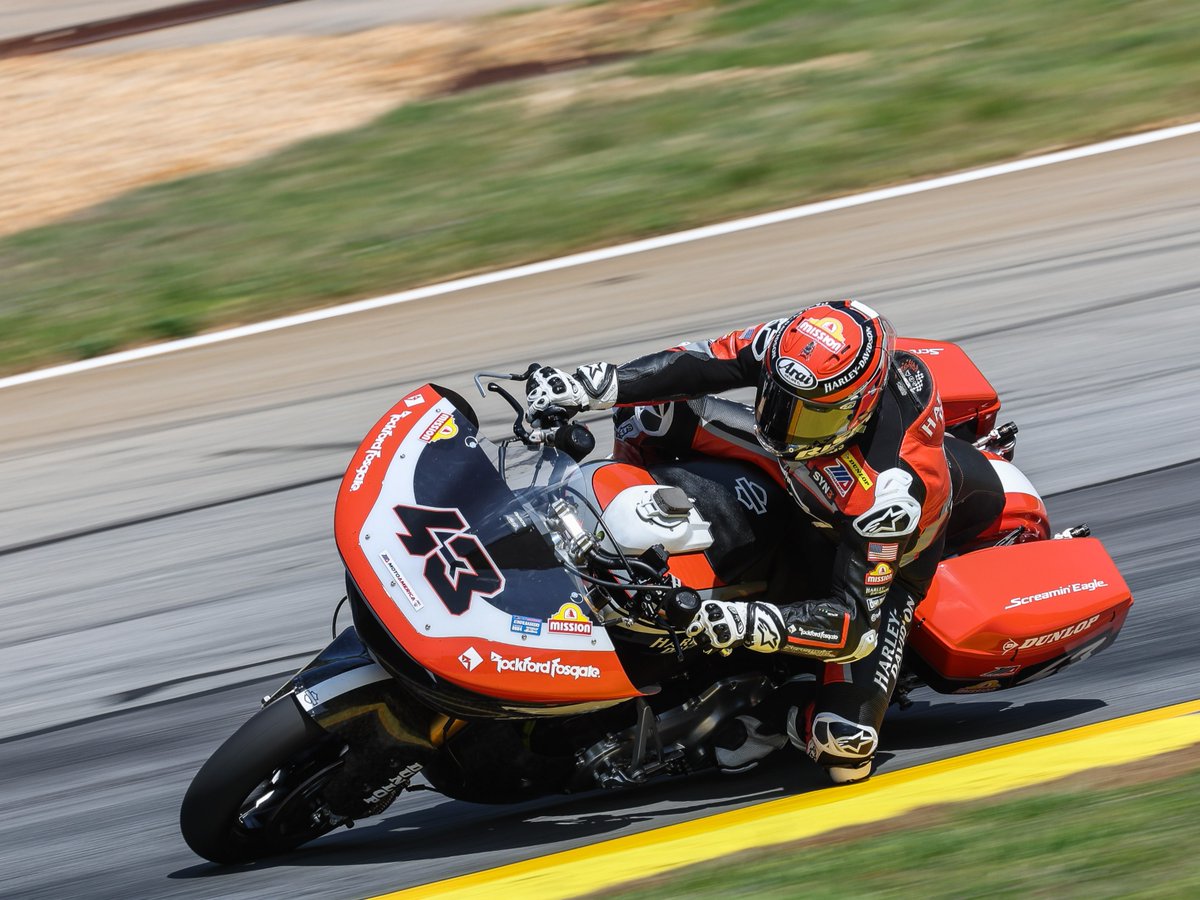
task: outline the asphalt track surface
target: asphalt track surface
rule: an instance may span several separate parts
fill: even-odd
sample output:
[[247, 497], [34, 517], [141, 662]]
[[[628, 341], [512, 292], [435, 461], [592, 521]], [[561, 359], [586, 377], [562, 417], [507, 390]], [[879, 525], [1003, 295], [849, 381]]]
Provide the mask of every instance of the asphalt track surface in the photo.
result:
[[[968, 698], [918, 694], [913, 709], [888, 715], [880, 758], [884, 771], [1195, 698], [1200, 694], [1200, 564], [1200, 414], [1195, 396], [1200, 377], [1200, 138], [1190, 137], [123, 365], [0, 391], [0, 470], [5, 488], [0, 517], [0, 681], [5, 687], [0, 725], [0, 894], [23, 897], [363, 897], [818, 787], [814, 769], [790, 750], [748, 778], [678, 781], [637, 792], [550, 799], [521, 807], [489, 808], [414, 793], [384, 816], [327, 837], [290, 856], [245, 868], [219, 869], [193, 857], [176, 832], [177, 805], [193, 772], [271, 688], [326, 640], [341, 577], [330, 531], [335, 486], [357, 440], [402, 391], [430, 379], [468, 393], [471, 370], [520, 368], [529, 359], [571, 365], [601, 357], [614, 360], [786, 313], [805, 302], [852, 294], [888, 313], [907, 335], [949, 338], [963, 344], [993, 381], [1022, 430], [1016, 459], [1047, 495], [1056, 526], [1089, 521], [1120, 565], [1137, 599], [1118, 644], [1088, 663], [1025, 689]], [[496, 434], [506, 418], [497, 403], [477, 405]]]

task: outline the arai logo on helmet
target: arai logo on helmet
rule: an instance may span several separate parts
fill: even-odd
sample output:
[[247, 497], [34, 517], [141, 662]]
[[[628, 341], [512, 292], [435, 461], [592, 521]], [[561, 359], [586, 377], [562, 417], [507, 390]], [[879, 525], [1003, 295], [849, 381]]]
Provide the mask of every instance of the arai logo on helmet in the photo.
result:
[[776, 368], [777, 374], [785, 383], [802, 390], [808, 390], [814, 388], [817, 383], [816, 376], [804, 365], [791, 357], [782, 357], [777, 361]]

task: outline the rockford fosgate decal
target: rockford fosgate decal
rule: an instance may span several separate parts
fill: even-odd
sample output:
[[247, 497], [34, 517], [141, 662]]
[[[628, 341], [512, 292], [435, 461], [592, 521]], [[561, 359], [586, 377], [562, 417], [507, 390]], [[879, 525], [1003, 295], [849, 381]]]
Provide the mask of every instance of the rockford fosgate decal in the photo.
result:
[[412, 414], [409, 410], [405, 410], [400, 413], [392, 415], [376, 437], [374, 441], [364, 456], [363, 461], [355, 472], [355, 476], [349, 490], [353, 492], [359, 490], [374, 460], [382, 455], [382, 448], [387, 439], [393, 434], [397, 423]]
[[1091, 592], [1109, 585], [1101, 579], [1094, 579], [1088, 582], [1066, 584], [1052, 590], [1021, 597], [1013, 597], [1004, 608], [1011, 609], [1048, 599], [1081, 592]]
[[562, 675], [575, 679], [584, 678], [599, 678], [602, 672], [597, 666], [564, 665], [559, 658], [539, 662], [529, 657], [510, 659], [492, 651], [491, 660], [496, 666], [498, 672], [510, 671], [548, 675], [552, 678]]

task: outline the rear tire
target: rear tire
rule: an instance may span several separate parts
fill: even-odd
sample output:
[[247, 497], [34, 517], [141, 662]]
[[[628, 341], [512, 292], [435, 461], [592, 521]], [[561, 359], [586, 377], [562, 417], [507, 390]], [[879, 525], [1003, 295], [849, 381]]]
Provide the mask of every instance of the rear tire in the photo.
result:
[[312, 721], [289, 694], [268, 705], [246, 722], [215, 751], [195, 776], [183, 800], [180, 812], [180, 830], [190, 849], [215, 863], [234, 864], [288, 851], [333, 829], [338, 824], [315, 812], [321, 807], [320, 787], [340, 765], [341, 744]]

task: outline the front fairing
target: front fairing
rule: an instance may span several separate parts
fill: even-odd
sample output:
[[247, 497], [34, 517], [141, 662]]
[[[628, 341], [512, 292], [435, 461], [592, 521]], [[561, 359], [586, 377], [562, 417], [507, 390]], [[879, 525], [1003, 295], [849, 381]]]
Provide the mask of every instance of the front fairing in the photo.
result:
[[461, 398], [428, 384], [406, 396], [374, 426], [356, 452], [340, 487], [335, 515], [336, 543], [354, 582], [385, 627], [415, 660], [441, 678], [487, 696], [543, 703], [572, 703], [623, 698], [638, 695], [622, 668], [607, 633], [589, 612], [579, 580], [560, 565], [552, 548], [541, 512], [550, 498], [567, 494], [581, 476], [570, 459], [549, 449], [533, 453], [517, 443], [498, 447], [478, 433], [473, 413]]

